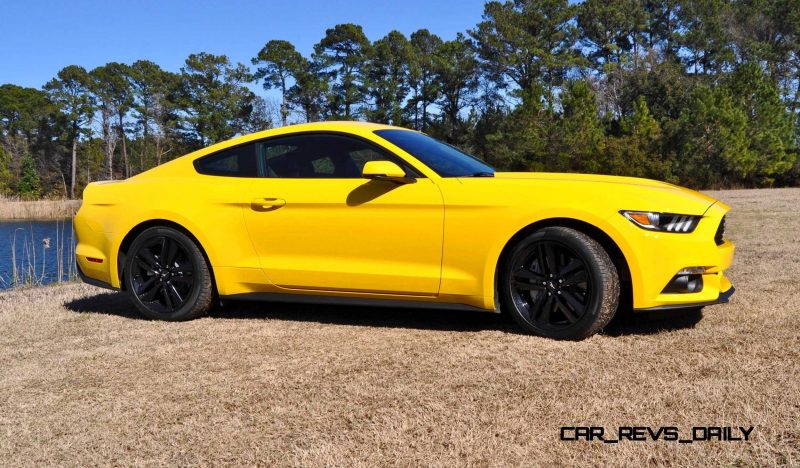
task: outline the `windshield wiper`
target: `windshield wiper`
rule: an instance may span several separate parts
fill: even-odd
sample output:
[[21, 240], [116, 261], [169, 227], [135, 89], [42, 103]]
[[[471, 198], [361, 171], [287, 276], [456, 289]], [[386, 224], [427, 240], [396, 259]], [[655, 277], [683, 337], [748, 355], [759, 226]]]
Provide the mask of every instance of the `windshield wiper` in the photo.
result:
[[468, 177], [494, 177], [494, 172], [482, 171], [480, 172], [476, 172], [469, 175], [466, 176]]

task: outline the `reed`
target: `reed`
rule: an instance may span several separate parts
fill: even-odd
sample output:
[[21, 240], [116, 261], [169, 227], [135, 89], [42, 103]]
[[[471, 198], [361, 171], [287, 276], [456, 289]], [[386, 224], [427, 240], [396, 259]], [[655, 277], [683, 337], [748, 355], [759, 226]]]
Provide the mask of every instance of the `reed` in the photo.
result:
[[[78, 279], [77, 268], [74, 261], [75, 245], [73, 225], [74, 216], [68, 219], [56, 220], [56, 238], [54, 243], [51, 237], [36, 238], [32, 226], [28, 231], [24, 228], [17, 228], [12, 235], [9, 247], [11, 251], [11, 277], [0, 277], [0, 289], [6, 289], [24, 287], [41, 286], [48, 284], [76, 281]], [[47, 253], [51, 248], [55, 249], [55, 263], [52, 275], [48, 276]]]
[[42, 220], [65, 219], [74, 216], [81, 204], [80, 200], [59, 199], [51, 200], [42, 200], [28, 201], [10, 198], [0, 197], [0, 220]]

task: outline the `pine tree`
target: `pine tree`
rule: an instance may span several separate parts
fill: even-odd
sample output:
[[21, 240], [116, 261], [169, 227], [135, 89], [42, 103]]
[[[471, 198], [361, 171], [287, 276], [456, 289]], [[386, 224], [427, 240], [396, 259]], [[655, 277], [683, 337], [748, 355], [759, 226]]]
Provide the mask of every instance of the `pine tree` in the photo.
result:
[[18, 186], [18, 193], [23, 198], [29, 199], [38, 198], [41, 193], [41, 187], [39, 175], [34, 160], [30, 154], [27, 154], [22, 158], [20, 172], [20, 180]]
[[318, 67], [318, 71], [332, 82], [328, 99], [328, 106], [330, 114], [336, 118], [347, 120], [353, 120], [361, 114], [361, 105], [364, 101], [364, 68], [371, 44], [365, 35], [361, 26], [348, 23], [337, 25], [327, 30], [322, 40], [314, 46], [314, 61]]
[[651, 113], [644, 97], [639, 97], [635, 103], [633, 114], [622, 119], [620, 123], [622, 136], [609, 138], [604, 161], [604, 169], [610, 174], [650, 178], [669, 181], [674, 181], [670, 161], [663, 159], [661, 148], [662, 136], [663, 132], [661, 126]]
[[757, 156], [749, 149], [747, 131], [747, 116], [735, 103], [728, 89], [719, 89], [713, 90], [707, 87], [699, 87], [694, 91], [689, 105], [682, 114], [680, 120], [679, 175], [682, 183], [695, 187], [714, 187], [735, 184], [750, 177], [755, 169]]
[[11, 192], [11, 185], [13, 177], [10, 169], [11, 157], [0, 145], [0, 196], [9, 195]]
[[749, 148], [757, 157], [754, 174], [747, 182], [768, 187], [774, 183], [775, 177], [790, 170], [797, 158], [796, 143], [791, 116], [786, 111], [786, 106], [781, 100], [776, 86], [757, 64], [744, 64], [727, 77], [725, 85], [748, 118], [748, 124], [746, 128]]
[[561, 131], [561, 144], [559, 150], [569, 170], [579, 172], [599, 173], [602, 169], [600, 157], [605, 147], [603, 129], [598, 114], [595, 94], [585, 80], [570, 82], [561, 97], [563, 112], [559, 124]]
[[288, 120], [289, 114], [288, 92], [290, 87], [289, 80], [294, 78], [302, 69], [304, 59], [290, 42], [283, 40], [270, 40], [252, 61], [253, 65], [260, 65], [253, 77], [257, 80], [263, 79], [263, 87], [267, 90], [275, 88], [281, 91], [281, 105], [280, 110], [281, 124], [285, 126]]

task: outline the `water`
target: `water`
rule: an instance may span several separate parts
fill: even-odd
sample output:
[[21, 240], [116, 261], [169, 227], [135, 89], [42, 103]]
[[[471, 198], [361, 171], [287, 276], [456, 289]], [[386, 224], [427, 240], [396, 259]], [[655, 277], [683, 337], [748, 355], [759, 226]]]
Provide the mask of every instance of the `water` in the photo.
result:
[[74, 259], [74, 236], [70, 219], [54, 221], [0, 221], [0, 290], [26, 284], [45, 284], [74, 279], [77, 274]]

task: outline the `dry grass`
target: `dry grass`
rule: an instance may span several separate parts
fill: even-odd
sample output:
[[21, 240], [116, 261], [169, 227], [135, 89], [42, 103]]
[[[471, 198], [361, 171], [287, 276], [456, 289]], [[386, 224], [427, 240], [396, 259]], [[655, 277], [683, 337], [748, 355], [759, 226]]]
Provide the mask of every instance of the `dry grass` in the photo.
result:
[[46, 220], [70, 218], [76, 213], [81, 204], [81, 200], [47, 200], [25, 201], [0, 197], [0, 221], [17, 220]]
[[[702, 317], [684, 316], [668, 321], [636, 319], [614, 323], [604, 334], [579, 343], [557, 342], [519, 334], [500, 317], [489, 314], [265, 304], [228, 305], [211, 317], [180, 325], [139, 320], [123, 297], [81, 284], [3, 293], [0, 303], [0, 465], [155, 465], [222, 464], [380, 466], [663, 464], [791, 465], [800, 463], [800, 216], [800, 189], [716, 192], [733, 207], [728, 233], [740, 246], [731, 276], [738, 290], [731, 304], [707, 308]], [[624, 442], [616, 445], [557, 441], [560, 425], [676, 425], [686, 432], [694, 425], [755, 426], [750, 443], [721, 442], [687, 445], [665, 442]]]

